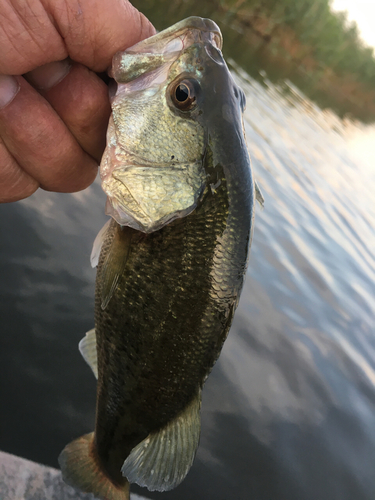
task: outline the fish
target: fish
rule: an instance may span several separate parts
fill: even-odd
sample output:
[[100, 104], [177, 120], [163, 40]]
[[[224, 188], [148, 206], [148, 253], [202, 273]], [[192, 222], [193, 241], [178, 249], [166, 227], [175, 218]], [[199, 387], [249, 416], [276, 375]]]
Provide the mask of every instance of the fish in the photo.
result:
[[254, 226], [254, 199], [262, 197], [254, 182], [243, 125], [244, 93], [234, 80], [222, 56], [222, 34], [213, 20], [190, 17], [125, 50], [114, 55], [110, 75], [115, 81], [111, 94], [112, 114], [108, 125], [107, 144], [100, 166], [102, 187], [107, 195], [106, 212], [110, 218], [95, 240], [91, 258], [93, 267], [97, 267], [95, 298], [95, 327], [80, 341], [79, 348], [97, 378], [96, 429], [68, 444], [60, 454], [59, 461], [65, 483], [106, 500], [129, 500], [130, 483], [135, 483], [152, 491], [168, 491], [179, 485], [192, 466], [199, 442], [201, 396], [203, 385], [219, 355], [230, 328], [244, 282]]

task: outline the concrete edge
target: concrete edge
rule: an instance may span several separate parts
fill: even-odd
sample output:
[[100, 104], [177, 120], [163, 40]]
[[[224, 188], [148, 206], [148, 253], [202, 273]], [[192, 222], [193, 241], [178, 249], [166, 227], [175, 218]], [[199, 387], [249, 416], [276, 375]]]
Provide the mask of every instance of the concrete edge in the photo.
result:
[[[0, 451], [0, 500], [96, 500], [92, 494], [81, 493], [64, 483], [59, 470], [43, 465], [31, 461], [11, 454]], [[147, 500], [146, 498], [132, 493], [131, 500]]]

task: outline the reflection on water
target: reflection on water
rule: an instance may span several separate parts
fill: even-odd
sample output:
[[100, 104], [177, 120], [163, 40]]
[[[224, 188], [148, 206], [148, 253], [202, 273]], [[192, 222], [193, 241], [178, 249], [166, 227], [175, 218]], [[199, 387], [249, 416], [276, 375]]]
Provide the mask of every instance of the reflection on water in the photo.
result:
[[[220, 359], [206, 385], [203, 398], [201, 445], [193, 469], [179, 489], [164, 494], [148, 493], [149, 498], [228, 500], [373, 500], [375, 488], [375, 339], [374, 335], [375, 249], [375, 128], [340, 121], [335, 115], [321, 111], [288, 82], [278, 88], [266, 79], [260, 85], [231, 60], [234, 75], [247, 94], [245, 126], [255, 174], [265, 197], [265, 211], [258, 210], [249, 270], [237, 315]], [[77, 343], [93, 323], [94, 273], [88, 264], [93, 238], [104, 222], [104, 196], [96, 183], [80, 195], [63, 195], [39, 192], [26, 201], [0, 207], [1, 256], [0, 263], [1, 380], [0, 449], [56, 466], [56, 458], [65, 443], [93, 428], [95, 389], [94, 379], [77, 352]]]

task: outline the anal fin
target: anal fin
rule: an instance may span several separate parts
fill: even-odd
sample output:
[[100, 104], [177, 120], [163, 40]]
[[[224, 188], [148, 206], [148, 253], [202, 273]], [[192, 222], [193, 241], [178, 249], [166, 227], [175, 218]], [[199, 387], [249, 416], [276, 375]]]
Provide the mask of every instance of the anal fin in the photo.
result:
[[134, 448], [125, 461], [121, 470], [129, 482], [144, 486], [153, 491], [167, 491], [173, 489], [185, 478], [193, 463], [200, 436], [200, 416], [201, 390], [184, 410], [178, 416], [159, 431], [151, 434]]

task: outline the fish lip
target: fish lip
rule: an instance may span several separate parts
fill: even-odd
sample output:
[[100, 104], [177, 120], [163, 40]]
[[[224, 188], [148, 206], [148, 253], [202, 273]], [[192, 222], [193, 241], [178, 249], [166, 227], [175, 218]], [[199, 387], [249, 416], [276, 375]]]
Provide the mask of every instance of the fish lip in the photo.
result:
[[223, 45], [223, 38], [219, 27], [215, 22], [210, 19], [196, 16], [191, 16], [187, 18], [154, 35], [139, 42], [123, 51], [124, 50], [118, 52], [125, 52], [129, 54], [147, 52], [153, 52], [152, 47], [165, 40], [174, 38], [185, 31], [192, 30], [198, 30], [207, 33], [211, 33], [215, 36], [214, 40], [219, 49], [221, 50]]
[[118, 83], [128, 83], [133, 80], [137, 80], [140, 76], [158, 68], [170, 66], [180, 55], [185, 50], [193, 44], [197, 43], [212, 47], [213, 51], [221, 52], [223, 41], [220, 29], [215, 22], [210, 19], [195, 16], [191, 16], [160, 32], [124, 50], [116, 52], [113, 57], [111, 66], [108, 70], [108, 75]]
[[191, 16], [178, 22], [172, 26], [142, 41], [125, 50], [129, 53], [138, 52], [143, 52], [142, 48], [147, 49], [151, 46], [167, 38], [175, 38], [178, 34], [188, 30], [198, 30], [204, 32], [211, 32], [218, 36], [218, 40], [220, 44], [219, 48], [221, 51], [222, 45], [222, 35], [219, 27], [215, 22], [208, 18], [203, 18], [196, 16]]

